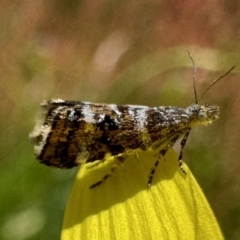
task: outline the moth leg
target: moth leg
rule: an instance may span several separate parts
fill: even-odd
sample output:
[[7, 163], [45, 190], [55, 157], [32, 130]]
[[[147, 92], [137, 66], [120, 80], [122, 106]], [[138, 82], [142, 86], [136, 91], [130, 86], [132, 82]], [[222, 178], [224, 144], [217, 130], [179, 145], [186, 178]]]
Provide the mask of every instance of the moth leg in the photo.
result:
[[98, 186], [107, 180], [113, 173], [117, 166], [121, 165], [120, 164], [124, 166], [124, 157], [122, 156], [115, 156], [114, 158], [114, 162], [112, 166], [111, 167], [110, 173], [106, 174], [101, 180], [91, 185], [90, 188], [94, 188], [94, 187]]
[[180, 169], [182, 173], [186, 175], [187, 174], [183, 167], [183, 162], [182, 157], [183, 153], [183, 149], [185, 145], [189, 135], [191, 129], [188, 129], [182, 140], [180, 144], [181, 146], [180, 153], [178, 159], [179, 165], [179, 169]]
[[125, 168], [124, 161], [127, 155], [126, 154], [122, 154], [124, 155], [115, 156], [115, 168], [120, 165], [124, 168], [125, 171]]
[[153, 177], [155, 173], [157, 167], [159, 163], [159, 159], [162, 158], [164, 158], [165, 155], [168, 150], [173, 147], [173, 146], [179, 137], [179, 135], [176, 135], [165, 148], [161, 149], [159, 153], [159, 157], [157, 159], [148, 176], [148, 184], [147, 184], [150, 188], [152, 181]]
[[[100, 185], [101, 184], [107, 180], [105, 179], [109, 179], [107, 178], [111, 175], [110, 174], [106, 174], [101, 180], [91, 185], [89, 188], [93, 188]], [[114, 170], [113, 168], [112, 173]]]
[[134, 151], [134, 156], [136, 159], [139, 164], [139, 156], [137, 150]]
[[93, 162], [92, 163], [90, 166], [87, 166], [88, 169], [94, 168], [94, 167], [98, 166], [98, 165], [103, 163], [105, 160], [106, 159], [101, 159], [103, 160], [97, 160]]

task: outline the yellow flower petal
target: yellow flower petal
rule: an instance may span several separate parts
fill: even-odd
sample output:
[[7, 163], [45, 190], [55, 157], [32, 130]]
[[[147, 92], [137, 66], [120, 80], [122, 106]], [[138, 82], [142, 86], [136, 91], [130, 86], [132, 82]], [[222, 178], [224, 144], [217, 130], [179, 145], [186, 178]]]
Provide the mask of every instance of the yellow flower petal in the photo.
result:
[[112, 175], [102, 184], [92, 189], [88, 187], [95, 183], [111, 171], [112, 159], [91, 168], [87, 165], [83, 165], [77, 176], [67, 205], [63, 223], [62, 240], [87, 239], [94, 240], [101, 239], [108, 240], [138, 239], [211, 239], [224, 239], [212, 211], [196, 181], [186, 165], [183, 166], [187, 172], [187, 176], [185, 176], [178, 170], [177, 155], [172, 149], [167, 154], [165, 161], [161, 160], [154, 176], [152, 187], [147, 187], [147, 182], [149, 171], [154, 164], [153, 152], [144, 152], [139, 155], [139, 163], [133, 155], [125, 159], [124, 167], [117, 167]]

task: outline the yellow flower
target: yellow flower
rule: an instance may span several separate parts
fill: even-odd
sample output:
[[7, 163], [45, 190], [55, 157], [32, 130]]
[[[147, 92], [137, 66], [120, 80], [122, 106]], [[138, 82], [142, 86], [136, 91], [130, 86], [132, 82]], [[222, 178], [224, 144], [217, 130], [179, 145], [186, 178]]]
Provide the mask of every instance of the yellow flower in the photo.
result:
[[153, 185], [149, 188], [147, 185], [148, 174], [154, 163], [154, 158], [151, 152], [144, 152], [139, 155], [139, 161], [133, 156], [126, 158], [124, 166], [116, 168], [112, 175], [102, 184], [90, 190], [89, 186], [98, 181], [111, 171], [111, 164], [113, 159], [89, 168], [89, 165], [83, 165], [77, 176], [67, 205], [63, 223], [62, 240], [73, 240], [77, 239], [90, 240], [109, 240], [162, 239], [200, 239], [224, 239], [212, 211], [196, 181], [186, 165], [183, 166], [187, 172], [187, 176], [185, 176], [178, 170], [177, 155], [173, 150], [169, 150], [166, 156], [165, 161], [161, 160], [154, 176]]

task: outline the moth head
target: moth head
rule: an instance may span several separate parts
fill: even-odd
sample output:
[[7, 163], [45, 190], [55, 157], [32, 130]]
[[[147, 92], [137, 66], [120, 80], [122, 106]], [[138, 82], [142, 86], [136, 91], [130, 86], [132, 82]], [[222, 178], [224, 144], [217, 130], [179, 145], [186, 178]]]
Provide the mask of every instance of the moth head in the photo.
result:
[[218, 119], [219, 119], [219, 107], [215, 105], [210, 105], [206, 104], [204, 105], [194, 104], [187, 108], [187, 110], [189, 115], [192, 121], [191, 120], [191, 124], [192, 126], [201, 125], [206, 125], [210, 124], [214, 121]]

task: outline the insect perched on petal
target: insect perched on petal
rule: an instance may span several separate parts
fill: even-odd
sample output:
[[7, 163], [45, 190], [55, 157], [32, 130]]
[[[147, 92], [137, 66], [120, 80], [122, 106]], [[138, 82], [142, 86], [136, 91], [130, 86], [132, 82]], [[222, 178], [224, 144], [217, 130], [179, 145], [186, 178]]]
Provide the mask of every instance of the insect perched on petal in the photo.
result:
[[[164, 157], [168, 149], [172, 148], [176, 141], [181, 138], [181, 147], [178, 159], [180, 169], [185, 175], [186, 173], [182, 165], [182, 152], [190, 132], [193, 127], [203, 125], [208, 125], [219, 118], [219, 107], [215, 105], [199, 104], [197, 97], [195, 84], [196, 68], [193, 60], [190, 54], [189, 55], [194, 65], [194, 73], [193, 80], [195, 99], [195, 103], [186, 108], [168, 106], [146, 107], [148, 106], [130, 105], [102, 104], [72, 101], [66, 101], [61, 99], [46, 101], [41, 104], [43, 117], [36, 125], [34, 130], [29, 136], [36, 142], [35, 149], [35, 154], [39, 161], [44, 164], [60, 168], [71, 168], [81, 164], [98, 161], [102, 161], [111, 155], [115, 157], [116, 163], [122, 163], [127, 154], [139, 150], [155, 149], [159, 152], [156, 161], [149, 174], [148, 179], [148, 186], [150, 186], [160, 159]], [[100, 184], [107, 179], [110, 175], [109, 173], [90, 187], [94, 187]], [[232, 71], [234, 66], [228, 72], [213, 82], [206, 90], [203, 95], [205, 94], [208, 89], [222, 78]]]

